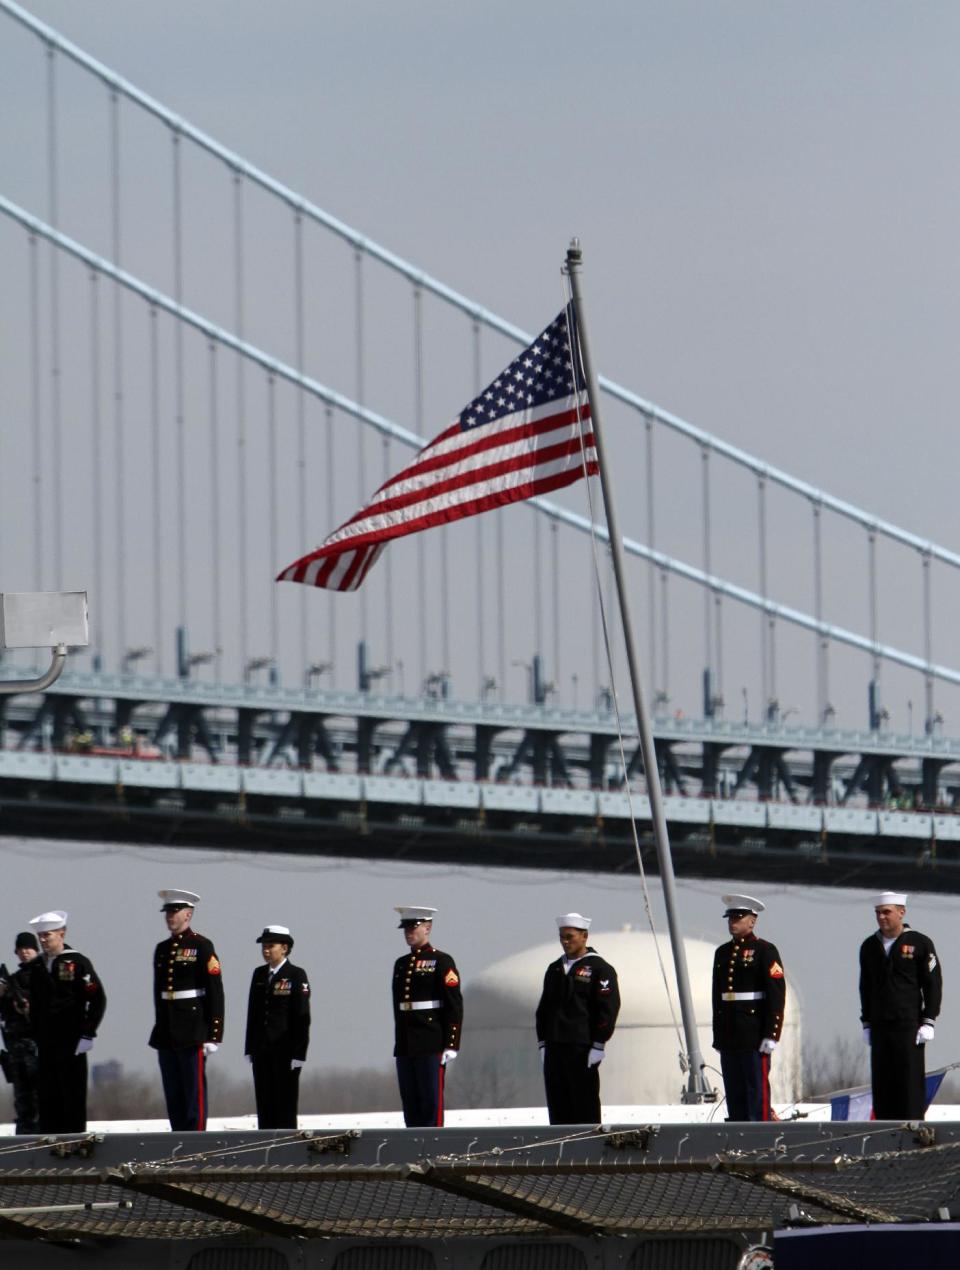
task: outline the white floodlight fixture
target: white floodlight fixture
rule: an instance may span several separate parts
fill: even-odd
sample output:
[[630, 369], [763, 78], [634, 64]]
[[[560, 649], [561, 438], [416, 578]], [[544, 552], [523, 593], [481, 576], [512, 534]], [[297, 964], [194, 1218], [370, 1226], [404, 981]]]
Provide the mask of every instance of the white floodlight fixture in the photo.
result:
[[59, 676], [64, 666], [68, 647], [86, 647], [89, 643], [87, 593], [80, 592], [0, 593], [0, 649], [49, 648], [52, 653], [52, 662], [46, 673], [35, 679], [0, 681], [0, 696], [39, 691], [50, 686]]

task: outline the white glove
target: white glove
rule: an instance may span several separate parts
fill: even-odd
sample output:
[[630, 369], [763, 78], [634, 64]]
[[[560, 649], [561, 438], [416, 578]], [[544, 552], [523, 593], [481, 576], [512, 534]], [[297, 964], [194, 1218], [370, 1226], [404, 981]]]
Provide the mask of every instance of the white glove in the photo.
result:
[[871, 1046], [871, 1031], [870, 1027], [865, 1025], [863, 1028], [863, 1038], [864, 1042], [868, 1047]]
[[205, 1042], [202, 1047], [204, 1055], [209, 1056], [217, 1052], [220, 1044], [212, 1042]]
[[596, 1066], [603, 1060], [605, 1051], [602, 1047], [593, 1044], [587, 1057], [587, 1064], [588, 1068]]
[[448, 1065], [456, 1059], [458, 1055], [458, 1051], [453, 1049], [445, 1049], [442, 1054], [441, 1061], [442, 1066]]
[[916, 1038], [916, 1044], [919, 1045], [931, 1042], [934, 1038], [934, 1024], [924, 1023], [919, 1027]]
[[761, 1040], [759, 1047], [759, 1052], [763, 1055], [772, 1055], [777, 1047], [777, 1042], [772, 1038], [766, 1037]]
[[87, 1053], [93, 1049], [94, 1043], [93, 1038], [81, 1037], [78, 1042], [75, 1051], [75, 1057]]
[[305, 1063], [305, 1060], [295, 1059], [291, 1059], [290, 1067], [291, 1071], [296, 1071], [303, 1067]]
[[539, 1042], [539, 1052], [541, 1067], [543, 1067], [545, 1063], [545, 1042]]

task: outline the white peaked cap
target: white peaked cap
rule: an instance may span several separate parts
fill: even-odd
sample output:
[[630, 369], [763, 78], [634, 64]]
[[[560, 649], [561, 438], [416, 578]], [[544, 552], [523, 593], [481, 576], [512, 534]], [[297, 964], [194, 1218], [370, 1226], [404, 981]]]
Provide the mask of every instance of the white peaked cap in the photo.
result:
[[890, 891], [884, 891], [875, 896], [872, 901], [872, 906], [876, 908], [888, 906], [901, 906], [905, 907], [907, 902], [907, 894]]
[[583, 930], [589, 930], [592, 919], [576, 912], [571, 912], [559, 916], [555, 919], [557, 924], [558, 929], [566, 927], [570, 927]]
[[720, 897], [725, 909], [744, 910], [758, 915], [765, 910], [765, 904], [753, 897], [742, 894], [727, 894]]
[[38, 934], [62, 929], [67, 926], [68, 913], [64, 911], [48, 911], [37, 916], [30, 920], [29, 925], [34, 932]]
[[199, 902], [201, 897], [193, 892], [181, 889], [162, 889], [157, 892], [165, 907], [169, 904], [194, 907]]
[[431, 921], [438, 910], [429, 906], [395, 906], [394, 911], [400, 915], [400, 922], [414, 922]]

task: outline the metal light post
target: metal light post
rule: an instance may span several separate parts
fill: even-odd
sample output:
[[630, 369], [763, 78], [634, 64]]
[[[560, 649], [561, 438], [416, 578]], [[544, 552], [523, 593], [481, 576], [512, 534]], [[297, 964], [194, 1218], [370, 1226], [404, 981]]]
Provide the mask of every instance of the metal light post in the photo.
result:
[[0, 650], [24, 648], [50, 648], [52, 656], [51, 665], [44, 674], [36, 678], [0, 681], [0, 696], [43, 691], [58, 679], [64, 667], [68, 647], [87, 647], [89, 643], [87, 592], [38, 592], [34, 593], [0, 593]]

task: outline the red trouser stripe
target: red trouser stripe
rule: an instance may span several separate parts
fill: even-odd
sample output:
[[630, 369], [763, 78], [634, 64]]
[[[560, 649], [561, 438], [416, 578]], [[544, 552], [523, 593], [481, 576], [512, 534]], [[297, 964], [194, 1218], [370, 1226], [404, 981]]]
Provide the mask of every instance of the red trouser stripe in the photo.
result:
[[202, 1045], [197, 1049], [197, 1060], [198, 1064], [197, 1077], [198, 1121], [198, 1130], [206, 1130], [205, 1082], [205, 1058]]
[[770, 1110], [770, 1095], [769, 1080], [770, 1056], [766, 1054], [761, 1054], [761, 1063], [762, 1101], [762, 1117], [763, 1121], [768, 1121], [771, 1119]]
[[437, 1127], [444, 1127], [444, 1096], [445, 1066], [442, 1061], [439, 1067], [438, 1079], [437, 1118], [436, 1123]]

